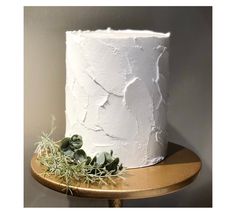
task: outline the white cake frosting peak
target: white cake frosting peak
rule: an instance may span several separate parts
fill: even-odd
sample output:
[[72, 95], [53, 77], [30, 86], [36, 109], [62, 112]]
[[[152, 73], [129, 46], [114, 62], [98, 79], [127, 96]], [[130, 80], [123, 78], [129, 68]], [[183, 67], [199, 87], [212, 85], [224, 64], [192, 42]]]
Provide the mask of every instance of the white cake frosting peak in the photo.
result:
[[83, 30], [73, 31], [67, 31], [66, 33], [74, 34], [74, 35], [78, 36], [82, 36], [95, 38], [99, 38], [110, 37], [117, 38], [122, 39], [120, 38], [137, 37], [149, 37], [166, 38], [170, 37], [170, 32], [166, 33], [154, 32], [155, 31], [145, 30], [133, 30], [129, 29], [125, 30], [114, 30], [110, 28], [108, 28], [104, 30], [95, 30], [93, 31], [89, 30], [81, 31]]
[[165, 157], [167, 145], [166, 134], [166, 111], [167, 89], [169, 70], [168, 66], [169, 52], [169, 39], [170, 33], [159, 33], [147, 30], [143, 31], [137, 30], [113, 30], [109, 28], [105, 30], [87, 31], [66, 31], [66, 136], [70, 136], [77, 133], [83, 136], [84, 149], [92, 156], [99, 152], [113, 150], [115, 155], [119, 157], [122, 163], [128, 168], [148, 166], [157, 163]]

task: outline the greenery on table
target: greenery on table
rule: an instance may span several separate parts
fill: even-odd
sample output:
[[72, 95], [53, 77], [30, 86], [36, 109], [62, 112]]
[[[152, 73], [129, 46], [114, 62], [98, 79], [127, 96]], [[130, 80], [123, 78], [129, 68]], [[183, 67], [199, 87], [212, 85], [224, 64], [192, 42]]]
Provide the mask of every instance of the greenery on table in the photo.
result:
[[55, 129], [54, 123], [55, 119], [52, 120], [51, 131], [48, 133], [42, 133], [40, 141], [36, 143], [37, 145], [35, 152], [37, 154], [37, 158], [44, 167], [45, 165], [45, 174], [54, 175], [63, 180], [67, 184], [68, 188], [72, 181], [75, 181], [90, 184], [110, 184], [108, 183], [116, 184], [113, 178], [118, 177], [124, 179], [122, 175], [126, 169], [119, 162], [119, 157], [113, 157], [113, 151], [100, 153], [92, 158], [86, 154], [86, 153], [82, 148], [83, 142], [82, 137], [76, 134], [71, 137], [66, 137], [60, 141], [54, 141], [51, 136]]

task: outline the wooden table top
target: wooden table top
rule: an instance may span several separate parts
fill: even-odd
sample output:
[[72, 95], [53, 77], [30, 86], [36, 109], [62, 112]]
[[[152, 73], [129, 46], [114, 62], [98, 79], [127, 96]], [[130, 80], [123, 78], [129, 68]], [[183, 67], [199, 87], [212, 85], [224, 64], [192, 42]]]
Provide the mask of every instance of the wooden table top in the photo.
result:
[[[118, 178], [114, 180], [118, 183], [115, 185], [103, 185], [99, 186], [82, 184], [72, 184], [69, 188], [73, 191], [73, 195], [82, 197], [114, 199], [133, 199], [154, 197], [168, 194], [179, 190], [192, 182], [198, 174], [201, 168], [201, 160], [197, 155], [188, 149], [179, 145], [173, 143], [169, 143], [167, 157], [161, 162], [155, 165], [147, 167], [132, 169], [128, 169], [124, 180]], [[42, 165], [38, 161], [34, 154], [31, 161], [31, 168], [32, 176], [39, 182], [45, 186], [54, 190], [64, 193], [66, 193], [66, 185], [53, 176], [44, 176], [43, 172], [44, 170]]]

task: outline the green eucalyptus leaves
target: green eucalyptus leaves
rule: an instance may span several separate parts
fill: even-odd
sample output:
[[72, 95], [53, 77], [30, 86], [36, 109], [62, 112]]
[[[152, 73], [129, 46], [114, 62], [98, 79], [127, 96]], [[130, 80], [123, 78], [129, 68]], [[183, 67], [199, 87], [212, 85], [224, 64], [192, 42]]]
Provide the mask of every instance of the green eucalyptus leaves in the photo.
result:
[[106, 152], [99, 153], [92, 158], [89, 156], [87, 156], [86, 152], [82, 149], [81, 148], [83, 144], [82, 137], [76, 134], [71, 137], [65, 137], [60, 143], [60, 149], [63, 154], [69, 157], [70, 157], [75, 164], [83, 164], [91, 167], [89, 171], [90, 174], [95, 174], [97, 173], [96, 168], [100, 170], [102, 176], [106, 175], [107, 172], [109, 172], [113, 175], [122, 170], [123, 168], [122, 164], [119, 164], [119, 158], [117, 158], [113, 157], [113, 152], [111, 149], [110, 153]]
[[[67, 137], [62, 140], [60, 144], [60, 148], [62, 152], [63, 153], [68, 156], [75, 159], [75, 155], [77, 159], [80, 154], [81, 154], [80, 158], [84, 153], [86, 155], [84, 151], [82, 150], [78, 150], [83, 146], [82, 137], [78, 135], [73, 135], [71, 138]], [[76, 154], [74, 153], [77, 152]]]

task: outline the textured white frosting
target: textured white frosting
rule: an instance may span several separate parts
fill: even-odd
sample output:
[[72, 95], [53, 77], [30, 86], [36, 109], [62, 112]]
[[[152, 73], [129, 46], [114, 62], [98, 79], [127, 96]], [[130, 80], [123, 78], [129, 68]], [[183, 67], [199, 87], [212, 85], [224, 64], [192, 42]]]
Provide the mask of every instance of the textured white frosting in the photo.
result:
[[150, 31], [124, 30], [108, 30], [86, 31], [70, 31], [66, 32], [66, 130], [66, 136], [70, 136], [74, 134], [78, 134], [82, 135], [84, 144], [83, 147], [88, 154], [92, 156], [102, 151], [108, 151], [113, 150], [115, 156], [118, 156], [124, 165], [129, 168], [141, 167], [151, 165], [163, 160], [166, 154], [167, 145], [166, 134], [166, 109], [168, 72], [169, 46], [169, 33], [164, 34]]

